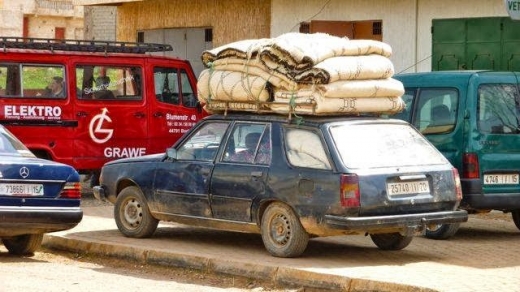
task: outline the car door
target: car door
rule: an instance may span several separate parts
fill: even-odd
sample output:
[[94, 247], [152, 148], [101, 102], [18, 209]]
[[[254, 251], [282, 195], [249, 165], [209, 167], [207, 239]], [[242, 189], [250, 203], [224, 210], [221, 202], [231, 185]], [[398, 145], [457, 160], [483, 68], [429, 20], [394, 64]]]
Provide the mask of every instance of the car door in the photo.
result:
[[251, 208], [253, 201], [259, 197], [265, 195], [269, 166], [271, 162], [271, 136], [270, 125], [267, 123], [257, 123], [237, 122], [234, 126], [232, 131], [225, 146], [225, 150], [220, 161], [215, 166], [212, 177], [210, 201], [214, 218], [244, 222], [252, 222]]
[[76, 64], [74, 72], [76, 92], [74, 107], [78, 125], [74, 139], [74, 145], [75, 154], [74, 161], [75, 165], [81, 165], [81, 169], [97, 169], [105, 162], [120, 158], [140, 156], [151, 153], [147, 148], [148, 138], [146, 108], [146, 102], [141, 92], [142, 84], [138, 76], [142, 76], [142, 67], [138, 64], [122, 64], [112, 65], [94, 61], [87, 63]]
[[202, 124], [183, 142], [176, 147], [177, 155], [176, 159], [167, 159], [159, 164], [154, 177], [154, 194], [157, 210], [161, 213], [192, 216], [199, 217], [212, 217], [209, 199], [209, 185], [210, 179], [214, 166], [214, 161], [219, 149], [219, 145], [226, 132], [229, 122], [211, 121]]
[[148, 61], [145, 69], [149, 73], [147, 76], [147, 84], [153, 85], [146, 88], [147, 92], [148, 114], [149, 119], [148, 124], [149, 146], [150, 153], [162, 152], [176, 141], [202, 118], [206, 115], [198, 104], [196, 94], [196, 79], [191, 72], [189, 65], [183, 62], [174, 62], [171, 60], [160, 60], [154, 59], [153, 62]]

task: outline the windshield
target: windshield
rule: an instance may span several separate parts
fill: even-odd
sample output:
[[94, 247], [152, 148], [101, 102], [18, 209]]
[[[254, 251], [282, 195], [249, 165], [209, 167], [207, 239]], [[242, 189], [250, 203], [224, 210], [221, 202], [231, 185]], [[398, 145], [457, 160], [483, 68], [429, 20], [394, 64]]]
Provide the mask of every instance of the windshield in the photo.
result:
[[4, 127], [0, 127], [0, 156], [15, 156], [34, 157], [34, 155], [11, 133], [6, 129]]
[[330, 132], [344, 165], [349, 168], [371, 168], [401, 166], [445, 164], [449, 162], [429, 142], [414, 129], [410, 126], [405, 124], [374, 124], [340, 124], [330, 127]]

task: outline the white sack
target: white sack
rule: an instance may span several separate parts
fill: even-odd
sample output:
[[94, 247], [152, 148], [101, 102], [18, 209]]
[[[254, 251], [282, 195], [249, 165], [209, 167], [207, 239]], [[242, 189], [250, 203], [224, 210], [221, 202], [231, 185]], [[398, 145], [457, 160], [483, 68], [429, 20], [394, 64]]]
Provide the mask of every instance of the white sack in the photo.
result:
[[207, 103], [213, 100], [234, 101], [267, 101], [269, 98], [269, 93], [267, 89], [267, 81], [260, 77], [239, 72], [229, 71], [223, 71], [206, 69], [201, 72], [197, 83], [198, 97], [201, 102]]

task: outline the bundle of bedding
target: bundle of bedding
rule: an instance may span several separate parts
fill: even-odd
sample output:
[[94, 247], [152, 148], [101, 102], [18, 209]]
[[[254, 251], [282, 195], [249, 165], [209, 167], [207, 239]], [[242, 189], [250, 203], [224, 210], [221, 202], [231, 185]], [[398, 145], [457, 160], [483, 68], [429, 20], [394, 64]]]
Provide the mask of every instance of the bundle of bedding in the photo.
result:
[[198, 81], [198, 96], [208, 112], [217, 112], [225, 110], [252, 111], [270, 111], [278, 113], [292, 113], [322, 115], [365, 113], [395, 113], [404, 110], [404, 103], [401, 98], [404, 91], [402, 83], [392, 78], [394, 71], [393, 65], [389, 58], [392, 52], [390, 46], [382, 42], [371, 40], [351, 40], [322, 33], [309, 34], [295, 33], [289, 33], [270, 39], [245, 40], [231, 43], [202, 53], [202, 61], [207, 68], [201, 72]]

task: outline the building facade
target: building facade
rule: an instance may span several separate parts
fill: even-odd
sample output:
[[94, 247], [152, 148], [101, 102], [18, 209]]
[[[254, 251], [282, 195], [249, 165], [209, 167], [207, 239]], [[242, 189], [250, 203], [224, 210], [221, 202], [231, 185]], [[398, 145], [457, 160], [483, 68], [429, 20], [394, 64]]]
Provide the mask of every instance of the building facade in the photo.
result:
[[83, 39], [83, 7], [74, 5], [72, 0], [61, 0], [57, 1], [47, 0], [0, 0], [0, 36], [21, 37], [46, 38], [69, 39]]
[[[452, 53], [443, 46], [441, 55], [435, 51], [434, 31], [446, 30], [447, 24], [442, 21], [456, 20], [458, 26], [467, 25], [468, 21], [474, 19], [483, 21], [470, 22], [473, 30], [462, 32], [459, 42], [464, 52], [454, 53], [455, 59], [446, 63], [462, 68], [471, 69], [471, 64], [464, 59], [481, 58], [485, 53], [469, 56], [466, 51], [470, 44], [471, 31], [479, 31], [481, 25], [486, 27], [486, 31], [490, 36], [502, 34], [501, 27], [487, 27], [487, 18], [495, 23], [502, 23], [509, 18], [503, 0], [389, 0], [252, 0], [209, 0], [201, 1], [179, 0], [75, 0], [75, 4], [88, 6], [105, 5], [117, 8], [116, 40], [121, 41], [145, 41], [171, 43], [174, 47], [173, 54], [190, 60], [198, 72], [201, 68], [200, 57], [203, 50], [239, 40], [245, 39], [275, 37], [286, 32], [323, 32], [355, 38], [367, 38], [378, 39], [391, 45], [393, 52], [391, 59], [394, 64], [396, 73], [435, 70], [440, 63], [444, 69], [446, 58]], [[500, 56], [492, 56], [479, 64], [487, 63], [492, 58], [508, 59], [508, 48], [520, 47], [520, 33], [518, 39], [511, 35], [506, 41], [511, 45], [498, 49]], [[510, 21], [510, 32], [520, 28], [520, 22]], [[451, 42], [449, 37], [440, 41], [444, 44]], [[434, 29], [435, 24], [439, 24], [439, 29]]]

